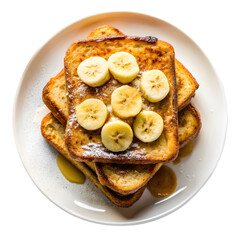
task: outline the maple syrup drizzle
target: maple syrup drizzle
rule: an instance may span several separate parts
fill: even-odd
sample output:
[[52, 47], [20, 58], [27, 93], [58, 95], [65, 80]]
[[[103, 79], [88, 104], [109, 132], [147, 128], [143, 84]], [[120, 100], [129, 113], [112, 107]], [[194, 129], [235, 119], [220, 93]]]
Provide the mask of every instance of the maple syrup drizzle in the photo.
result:
[[194, 144], [193, 145], [193, 141], [190, 141], [189, 143], [184, 146], [184, 147], [179, 150], [179, 152], [178, 157], [172, 162], [175, 166], [176, 165], [182, 162], [182, 159], [188, 156], [192, 153]]
[[85, 181], [85, 175], [79, 170], [69, 161], [62, 155], [60, 154], [58, 154], [57, 159], [57, 164], [60, 170], [63, 175], [69, 182], [74, 183], [83, 184]]
[[163, 165], [148, 183], [147, 186], [147, 187], [149, 191], [152, 195], [153, 196], [157, 198], [161, 198], [170, 196], [175, 190], [177, 186], [177, 177], [175, 173], [171, 168], [164, 165]]

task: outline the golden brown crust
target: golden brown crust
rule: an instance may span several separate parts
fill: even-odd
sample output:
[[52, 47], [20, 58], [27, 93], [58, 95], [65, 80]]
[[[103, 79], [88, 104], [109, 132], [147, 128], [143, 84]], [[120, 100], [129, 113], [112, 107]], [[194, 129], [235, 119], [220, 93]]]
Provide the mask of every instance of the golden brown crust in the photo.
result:
[[179, 112], [189, 105], [191, 103], [191, 99], [192, 98], [188, 99], [185, 103], [180, 106], [180, 108], [178, 108], [178, 112]]
[[198, 135], [202, 126], [201, 117], [199, 113], [195, 107], [191, 104], [189, 104], [189, 105], [179, 112], [179, 142], [180, 148], [184, 147], [186, 144], [195, 139]]
[[196, 90], [198, 89], [199, 85], [196, 80], [188, 70], [188, 69], [184, 68], [186, 67], [176, 59], [175, 60], [175, 66], [177, 74], [176, 75], [177, 86], [178, 92], [177, 90], [178, 100], [178, 109], [179, 111], [189, 104], [191, 99], [194, 95]]
[[[60, 90], [58, 90], [59, 94], [57, 94], [55, 97], [53, 91], [56, 85], [59, 89], [60, 88], [59, 85], [63, 83], [65, 87], [65, 78], [64, 69], [62, 69], [55, 77], [51, 78], [49, 82], [47, 83], [43, 89], [42, 93], [42, 97], [43, 101], [45, 104], [57, 119], [64, 125], [66, 125], [68, 116], [68, 110], [63, 111], [64, 108], [67, 108], [68, 108], [67, 104], [66, 104], [60, 100], [55, 100], [56, 97], [60, 94], [61, 95], [66, 94], [66, 90], [64, 88]], [[62, 105], [64, 105], [64, 107], [63, 109]]]
[[[162, 162], [167, 162], [175, 159], [178, 153], [177, 103], [176, 94], [175, 70], [174, 61], [174, 49], [170, 44], [160, 41], [153, 37], [147, 37], [143, 38], [139, 37], [115, 36], [98, 39], [94, 39], [79, 41], [71, 45], [67, 51], [65, 58], [65, 76], [68, 92], [69, 115], [66, 133], [66, 145], [68, 150], [72, 157], [79, 160], [84, 159], [99, 162], [127, 164], [126, 163], [142, 164]], [[85, 99], [92, 97], [101, 99], [106, 105], [110, 104], [110, 100], [111, 92], [122, 84], [112, 79], [102, 87], [94, 88], [89, 87], [79, 80], [76, 70], [80, 62], [92, 56], [101, 56], [107, 59], [112, 53], [118, 51], [124, 51], [129, 52], [135, 56], [137, 60], [141, 71], [152, 69], [161, 69], [168, 78], [170, 87], [170, 92], [166, 98], [159, 103], [152, 104], [148, 102], [147, 105], [162, 116], [164, 121], [164, 130], [162, 136], [157, 140], [150, 144], [143, 143], [135, 139], [129, 149], [122, 153], [114, 153], [107, 150], [102, 144], [99, 131], [93, 132], [87, 131], [80, 126], [75, 118], [75, 106], [80, 103]], [[91, 141], [87, 138], [91, 135]], [[133, 147], [139, 144], [139, 148]]]
[[123, 195], [127, 195], [131, 194], [135, 192], [139, 189], [145, 186], [148, 182], [160, 168], [162, 165], [161, 163], [155, 164], [145, 164], [141, 165], [133, 164], [111, 164], [99, 163], [95, 163], [96, 171], [99, 180], [102, 185], [106, 186], [114, 191], [119, 193]]
[[87, 38], [89, 39], [94, 38], [100, 38], [106, 36], [120, 36], [124, 35], [120, 30], [111, 26], [107, 25], [102, 25], [104, 26], [101, 26], [97, 28], [89, 34]]
[[64, 127], [55, 119], [51, 112], [42, 120], [41, 127], [41, 132], [43, 137], [54, 147], [62, 154], [80, 170], [85, 174], [85, 176], [89, 178], [94, 184], [97, 187], [106, 195], [106, 197], [116, 205], [120, 207], [129, 207], [139, 199], [144, 191], [145, 188], [143, 187], [134, 193], [126, 196], [122, 196], [113, 191], [106, 187], [100, 184], [95, 173], [85, 164], [81, 162], [79, 162], [75, 160], [70, 157], [64, 144]]

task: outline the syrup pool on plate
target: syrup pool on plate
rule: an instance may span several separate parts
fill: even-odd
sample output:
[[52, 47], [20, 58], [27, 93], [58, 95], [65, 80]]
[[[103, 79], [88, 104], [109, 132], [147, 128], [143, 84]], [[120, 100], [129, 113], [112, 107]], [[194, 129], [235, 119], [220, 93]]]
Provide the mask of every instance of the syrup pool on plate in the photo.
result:
[[191, 141], [184, 146], [184, 147], [179, 150], [179, 152], [178, 156], [173, 162], [174, 165], [176, 165], [182, 162], [182, 159], [188, 156], [192, 153], [194, 145], [193, 141]]
[[57, 159], [57, 164], [61, 172], [65, 178], [69, 181], [73, 183], [83, 184], [85, 181], [85, 175], [79, 170], [68, 160], [62, 155], [60, 154], [58, 154]]
[[[159, 169], [159, 170], [148, 183], [147, 187], [149, 191], [153, 196], [158, 198], [167, 197], [171, 195], [176, 189], [177, 185], [177, 177], [175, 173], [171, 168], [164, 165]], [[190, 142], [180, 149], [178, 157], [173, 162], [174, 166], [175, 165], [179, 164], [182, 160], [184, 158], [188, 156], [192, 153], [194, 144], [193, 145], [193, 141], [190, 141]]]
[[171, 168], [164, 165], [163, 165], [148, 183], [147, 186], [147, 187], [149, 191], [152, 195], [153, 196], [157, 198], [167, 197], [171, 195], [175, 190], [177, 186], [177, 177], [175, 173]]

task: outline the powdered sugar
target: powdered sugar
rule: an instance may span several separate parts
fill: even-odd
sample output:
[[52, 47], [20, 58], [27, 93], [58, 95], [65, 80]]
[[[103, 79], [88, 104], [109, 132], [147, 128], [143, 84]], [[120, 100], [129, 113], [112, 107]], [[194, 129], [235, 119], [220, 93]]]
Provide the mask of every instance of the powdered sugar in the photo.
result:
[[140, 149], [140, 147], [138, 143], [133, 143], [128, 150], [125, 151], [120, 153], [115, 153], [108, 150], [101, 144], [93, 143], [88, 143], [87, 145], [83, 145], [82, 148], [83, 149], [85, 150], [83, 154], [84, 157], [98, 158], [113, 159], [126, 159], [126, 158], [130, 159], [134, 158], [135, 159], [143, 159], [145, 156], [145, 149], [141, 149], [141, 151], [134, 151], [133, 152], [134, 148]]

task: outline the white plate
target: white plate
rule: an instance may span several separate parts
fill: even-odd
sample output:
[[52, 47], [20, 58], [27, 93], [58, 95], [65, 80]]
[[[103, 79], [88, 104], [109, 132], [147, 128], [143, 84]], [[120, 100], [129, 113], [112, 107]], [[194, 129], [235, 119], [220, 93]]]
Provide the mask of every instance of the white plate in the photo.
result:
[[[53, 202], [59, 207], [76, 216], [86, 220], [100, 223], [120, 225], [141, 223], [157, 219], [177, 209], [194, 196], [206, 182], [214, 170], [219, 159], [224, 145], [227, 122], [226, 102], [223, 88], [210, 62], [198, 46], [183, 32], [166, 22], [156, 18], [138, 13], [122, 12], [118, 13], [106, 13], [90, 17], [79, 21], [67, 27], [52, 38], [33, 56], [24, 73], [17, 93], [14, 111], [14, 128], [16, 144], [23, 163], [28, 173], [38, 188]], [[88, 181], [82, 185], [69, 183], [61, 174], [56, 163], [57, 152], [44, 140], [40, 133], [39, 124], [41, 117], [43, 103], [41, 97], [43, 86], [63, 68], [63, 59], [67, 48], [74, 41], [85, 38], [94, 28], [105, 24], [112, 25], [128, 35], [142, 36], [151, 35], [168, 42], [174, 46], [177, 58], [189, 69], [200, 85], [193, 102], [200, 112], [202, 119], [202, 129], [196, 142], [193, 153], [180, 164], [175, 166], [171, 164], [178, 177], [178, 185], [175, 193], [168, 198], [162, 200], [153, 198], [146, 189], [140, 200], [129, 209], [119, 208], [108, 201], [105, 196]]]

